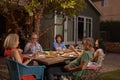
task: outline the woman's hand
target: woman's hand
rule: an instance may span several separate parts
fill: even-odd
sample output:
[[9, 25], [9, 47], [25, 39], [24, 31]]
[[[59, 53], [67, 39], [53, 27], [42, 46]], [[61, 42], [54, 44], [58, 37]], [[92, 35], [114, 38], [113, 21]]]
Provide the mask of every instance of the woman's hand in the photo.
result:
[[18, 51], [19, 53], [23, 53], [23, 50], [19, 48]]
[[38, 53], [34, 53], [34, 55], [33, 53], [31, 57], [30, 55], [30, 58], [24, 63], [26, 64], [31, 63], [29, 62], [34, 61], [34, 59], [39, 57]]
[[66, 71], [71, 71], [71, 68], [67, 65], [63, 67], [65, 68], [64, 69], [68, 70]]
[[38, 58], [40, 53], [38, 52], [34, 53], [31, 57], [33, 59]]
[[70, 49], [74, 51], [75, 49], [73, 45], [70, 45], [69, 48]]
[[73, 45], [70, 45], [69, 48], [70, 49], [76, 53], [78, 55], [82, 54], [80, 53], [82, 52], [77, 51]]

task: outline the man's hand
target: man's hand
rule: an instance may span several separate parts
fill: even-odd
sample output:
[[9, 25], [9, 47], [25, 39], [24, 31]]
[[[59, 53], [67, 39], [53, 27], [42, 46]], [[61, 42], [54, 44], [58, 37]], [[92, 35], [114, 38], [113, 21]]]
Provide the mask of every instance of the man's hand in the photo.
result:
[[34, 44], [31, 43], [29, 47], [29, 51], [30, 50], [33, 48]]

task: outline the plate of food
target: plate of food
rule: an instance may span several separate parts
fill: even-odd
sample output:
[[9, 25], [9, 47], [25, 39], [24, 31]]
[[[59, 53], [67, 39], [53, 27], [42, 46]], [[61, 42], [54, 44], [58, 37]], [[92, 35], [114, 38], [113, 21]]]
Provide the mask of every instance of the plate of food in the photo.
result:
[[57, 56], [49, 55], [45, 55], [46, 58], [53, 58]]
[[68, 53], [73, 51], [69, 49], [68, 49], [63, 50], [64, 53]]
[[64, 57], [76, 57], [74, 55], [66, 53], [65, 53], [60, 56]]

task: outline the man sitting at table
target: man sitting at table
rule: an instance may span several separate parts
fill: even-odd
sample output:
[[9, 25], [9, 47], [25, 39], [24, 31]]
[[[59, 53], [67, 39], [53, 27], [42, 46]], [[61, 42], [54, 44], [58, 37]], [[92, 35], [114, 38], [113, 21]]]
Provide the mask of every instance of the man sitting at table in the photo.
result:
[[29, 54], [36, 53], [38, 51], [43, 52], [42, 46], [37, 42], [38, 40], [38, 35], [36, 33], [32, 33], [31, 35], [31, 39], [30, 42], [27, 43], [24, 49], [24, 53], [31, 53]]
[[[86, 39], [83, 44], [84, 48], [84, 51], [80, 54], [82, 55], [79, 55], [76, 59], [72, 61], [67, 65], [64, 67], [65, 70], [70, 71], [72, 75], [74, 80], [80, 80], [81, 79], [83, 74], [85, 73], [85, 69], [86, 69], [88, 63], [92, 57], [94, 51], [93, 50], [93, 43], [90, 38], [86, 38]], [[74, 48], [72, 47], [71, 48], [74, 52]], [[77, 54], [79, 53], [75, 51]]]

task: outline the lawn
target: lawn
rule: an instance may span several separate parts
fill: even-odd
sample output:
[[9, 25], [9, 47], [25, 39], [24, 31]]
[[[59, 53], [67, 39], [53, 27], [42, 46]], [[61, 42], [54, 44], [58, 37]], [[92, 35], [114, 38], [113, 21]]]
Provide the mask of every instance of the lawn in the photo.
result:
[[120, 70], [115, 70], [117, 71], [114, 71], [103, 73], [97, 77], [98, 78], [94, 80], [120, 80]]

